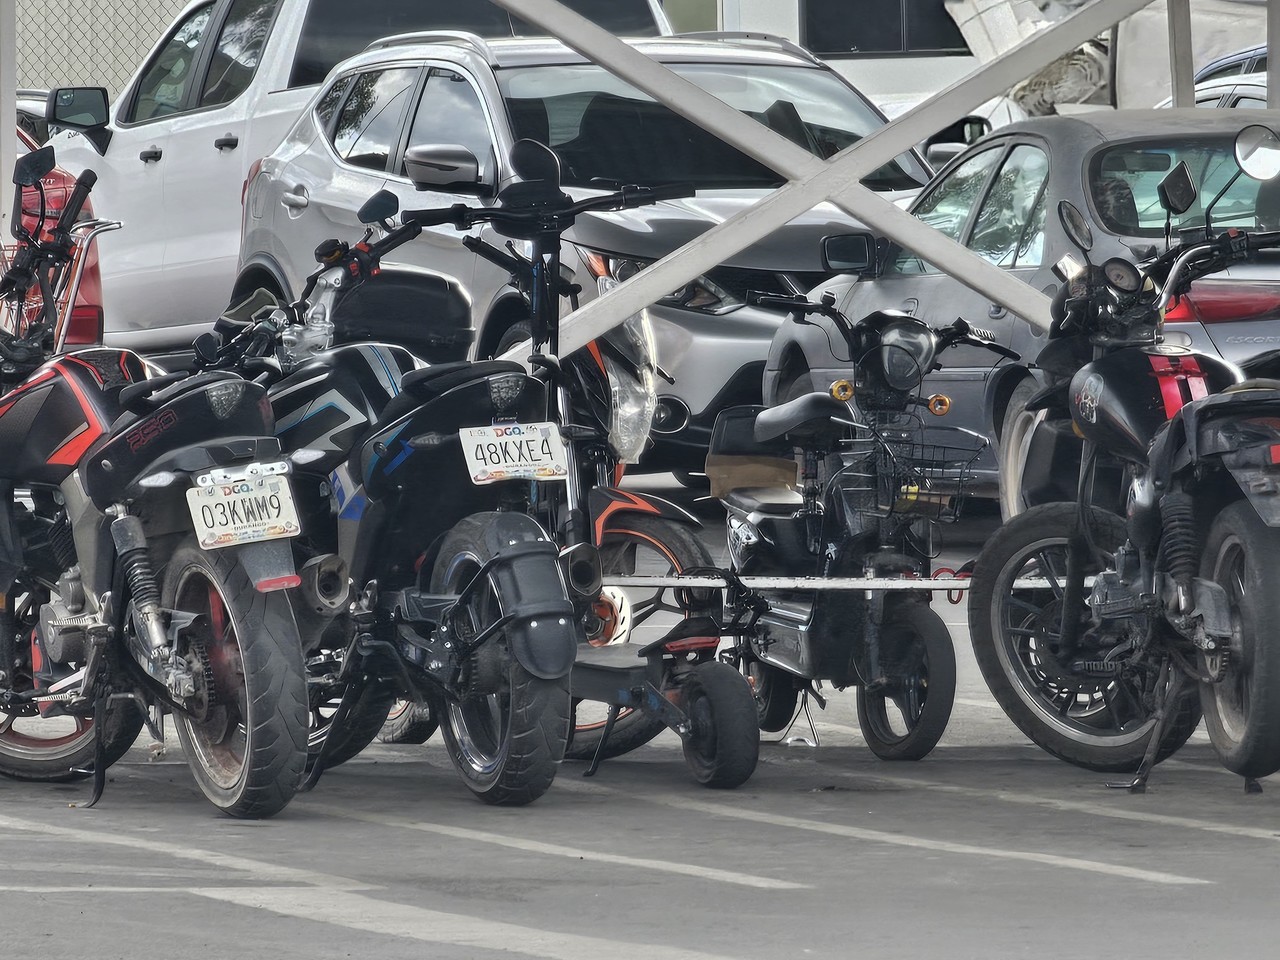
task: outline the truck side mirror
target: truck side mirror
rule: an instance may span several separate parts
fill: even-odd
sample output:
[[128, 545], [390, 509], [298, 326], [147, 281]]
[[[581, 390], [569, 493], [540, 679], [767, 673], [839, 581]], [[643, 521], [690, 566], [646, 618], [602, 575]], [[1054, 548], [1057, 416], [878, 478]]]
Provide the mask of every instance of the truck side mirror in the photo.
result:
[[106, 89], [102, 87], [68, 87], [51, 90], [46, 103], [46, 118], [49, 124], [66, 129], [81, 131], [100, 153], [104, 154], [112, 134], [107, 128], [109, 117], [109, 101]]

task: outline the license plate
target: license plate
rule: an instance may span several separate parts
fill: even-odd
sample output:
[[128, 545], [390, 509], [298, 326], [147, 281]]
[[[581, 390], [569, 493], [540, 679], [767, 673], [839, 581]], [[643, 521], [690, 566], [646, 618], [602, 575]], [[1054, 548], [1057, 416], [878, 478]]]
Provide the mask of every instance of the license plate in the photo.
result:
[[230, 470], [223, 469], [198, 477], [195, 486], [187, 491], [187, 500], [198, 542], [203, 549], [210, 550], [296, 536], [301, 530], [287, 475], [287, 464], [252, 464]]
[[568, 458], [558, 426], [552, 423], [530, 423], [461, 428], [459, 432], [465, 460], [472, 482], [479, 485], [514, 479], [539, 480], [564, 480], [568, 474]]

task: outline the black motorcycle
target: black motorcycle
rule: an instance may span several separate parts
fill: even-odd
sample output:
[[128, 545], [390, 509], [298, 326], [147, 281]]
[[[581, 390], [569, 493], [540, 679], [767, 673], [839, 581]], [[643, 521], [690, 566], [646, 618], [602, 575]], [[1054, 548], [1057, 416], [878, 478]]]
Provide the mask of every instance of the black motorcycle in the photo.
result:
[[[107, 768], [127, 751], [146, 722], [159, 745], [163, 745], [163, 715], [170, 712], [197, 784], [215, 806], [234, 817], [267, 817], [281, 810], [295, 793], [304, 770], [307, 721], [305, 680], [297, 628], [284, 590], [298, 583], [288, 542], [301, 531], [288, 477], [292, 465], [282, 454], [263, 387], [226, 373], [163, 375], [130, 351], [96, 348], [58, 356], [56, 291], [63, 288], [63, 272], [76, 258], [72, 228], [95, 177], [82, 173], [53, 232], [39, 239], [22, 229], [19, 208], [12, 221], [22, 248], [0, 282], [0, 297], [23, 306], [37, 290], [44, 307], [19, 329], [0, 332], [0, 443], [7, 452], [0, 483], [0, 772], [19, 779], [56, 781], [94, 776], [93, 803], [101, 796]], [[19, 159], [14, 182], [38, 190], [44, 220], [43, 178], [55, 165], [48, 146]]]
[[[1215, 750], [1225, 767], [1250, 779], [1280, 770], [1280, 700], [1273, 689], [1280, 653], [1268, 634], [1280, 617], [1280, 594], [1271, 583], [1280, 560], [1280, 473], [1280, 381], [1245, 381], [1236, 366], [1162, 340], [1162, 314], [1197, 280], [1262, 249], [1280, 247], [1280, 234], [1212, 229], [1210, 201], [1205, 224], [1142, 270], [1119, 258], [1096, 267], [1087, 260], [1093, 236], [1077, 208], [1063, 200], [1058, 213], [1085, 263], [1068, 256], [1057, 267], [1064, 282], [1055, 299], [1049, 342], [1037, 360], [1050, 381], [1028, 407], [1047, 410], [1045, 429], [1062, 438], [1083, 437], [1078, 503], [1042, 504], [1012, 519], [987, 543], [974, 571], [969, 613], [974, 650], [987, 683], [1004, 710], [1026, 735], [1055, 756], [1092, 770], [1136, 772], [1119, 785], [1141, 792], [1152, 767], [1184, 744], [1203, 714]], [[1280, 139], [1266, 127], [1250, 126], [1236, 138], [1237, 172], [1261, 180], [1280, 176]], [[1096, 476], [1107, 466], [1122, 468], [1128, 484], [1124, 519], [1090, 506]], [[1170, 220], [1195, 203], [1196, 189], [1184, 162], [1161, 182], [1159, 196]]]
[[[884, 759], [918, 759], [928, 754], [943, 734], [951, 712], [956, 680], [954, 649], [945, 622], [929, 607], [930, 591], [910, 588], [911, 578], [930, 578], [937, 521], [955, 517], [985, 439], [961, 428], [927, 425], [916, 411], [922, 407], [940, 417], [950, 409], [949, 397], [916, 395], [924, 376], [940, 365], [939, 358], [949, 347], [970, 343], [1016, 359], [1016, 355], [961, 320], [936, 330], [906, 313], [876, 312], [853, 323], [836, 308], [834, 295], [815, 303], [799, 298], [752, 295], [754, 301], [790, 310], [800, 323], [813, 313], [828, 317], [843, 336], [852, 369], [851, 378], [773, 408], [739, 407], [723, 411], [715, 425], [705, 468], [715, 494], [727, 509], [729, 560], [725, 632], [737, 638], [732, 659], [753, 685], [762, 730], [784, 731], [794, 719], [801, 693], [825, 706], [816, 681], [857, 688], [859, 725], [872, 751]], [[824, 240], [823, 257], [830, 270], [851, 269], [872, 255], [864, 237], [852, 236]]]

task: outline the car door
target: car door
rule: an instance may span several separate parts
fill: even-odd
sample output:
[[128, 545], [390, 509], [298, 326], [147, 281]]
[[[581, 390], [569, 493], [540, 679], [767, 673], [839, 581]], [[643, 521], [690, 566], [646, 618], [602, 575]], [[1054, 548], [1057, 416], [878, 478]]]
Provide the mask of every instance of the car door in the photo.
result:
[[272, 193], [278, 206], [271, 211], [274, 247], [279, 251], [294, 295], [302, 288], [303, 278], [316, 267], [310, 253], [324, 240], [334, 238], [350, 243], [358, 242], [365, 228], [356, 215], [364, 202], [385, 185], [392, 157], [397, 155], [408, 109], [420, 84], [423, 70], [420, 66], [399, 64], [370, 68], [338, 80], [330, 92], [338, 90], [342, 101], [331, 119], [324, 123], [321, 136], [280, 168]]
[[[1049, 164], [1047, 151], [1037, 143], [1004, 141], [967, 156], [919, 199], [911, 212], [995, 265], [1009, 270], [1017, 277], [1031, 283], [1043, 259]], [[851, 317], [862, 316], [874, 309], [899, 309], [912, 314], [937, 327], [960, 318], [993, 334], [996, 341], [1008, 346], [1020, 321], [995, 303], [907, 251], [893, 247], [884, 275], [870, 284], [856, 284], [846, 307]], [[999, 358], [983, 348], [963, 346], [951, 349], [939, 358], [944, 367], [926, 377], [925, 391], [944, 393], [953, 400], [949, 424], [983, 431], [985, 382]]]
[[[208, 323], [227, 306], [236, 271], [241, 222], [238, 199], [251, 157], [240, 146], [245, 134], [248, 98], [244, 95], [254, 75], [281, 0], [230, 0], [210, 31], [195, 72], [195, 80], [183, 111], [167, 120], [168, 136], [162, 159], [166, 284], [173, 299], [172, 321], [177, 325]], [[192, 338], [192, 331], [172, 330], [175, 345]]]

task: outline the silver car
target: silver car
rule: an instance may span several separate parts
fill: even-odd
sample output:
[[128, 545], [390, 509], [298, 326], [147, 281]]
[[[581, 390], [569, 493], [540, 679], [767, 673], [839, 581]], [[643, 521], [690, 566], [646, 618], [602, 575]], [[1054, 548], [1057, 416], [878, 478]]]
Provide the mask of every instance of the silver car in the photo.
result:
[[[784, 179], [556, 41], [420, 34], [384, 40], [334, 69], [282, 145], [252, 169], [247, 183], [237, 297], [263, 286], [292, 297], [315, 266], [311, 251], [325, 238], [359, 239], [356, 210], [378, 188], [396, 192], [402, 209], [444, 206], [472, 197], [416, 192], [402, 166], [406, 148], [428, 144], [461, 144], [481, 160], [482, 196], [490, 197], [513, 178], [508, 156], [517, 139], [533, 138], [558, 151], [567, 192], [582, 196], [603, 185], [691, 183], [697, 197], [621, 213], [584, 215], [566, 237], [565, 261], [588, 300], [780, 187]], [[836, 208], [823, 205], [657, 304], [652, 310], [661, 364], [675, 384], [663, 384], [647, 468], [700, 471], [714, 417], [726, 406], [759, 401], [765, 356], [783, 315], [744, 303], [748, 289], [774, 293], [803, 292], [826, 278], [820, 263], [820, 238], [856, 226]], [[796, 46], [777, 40], [662, 38], [627, 42], [820, 156], [829, 157], [884, 124], [884, 117], [839, 75]], [[362, 334], [399, 339], [430, 361], [494, 355], [526, 335], [527, 305], [502, 270], [474, 256], [450, 227], [437, 227], [397, 252], [401, 265], [384, 265], [382, 310], [360, 326]], [[863, 183], [892, 195], [910, 194], [929, 178], [925, 162], [912, 152], [874, 172]], [[460, 285], [473, 306], [469, 319], [431, 311], [430, 291], [450, 281]]]

